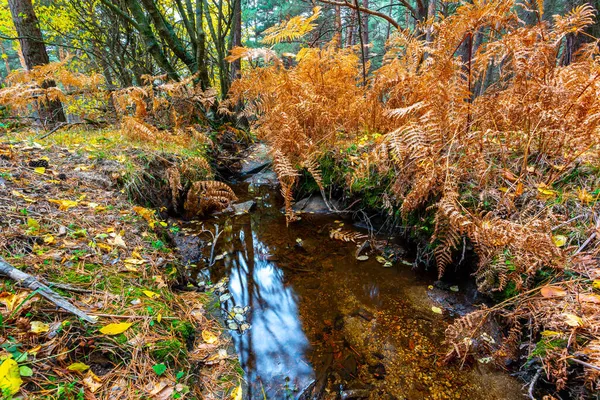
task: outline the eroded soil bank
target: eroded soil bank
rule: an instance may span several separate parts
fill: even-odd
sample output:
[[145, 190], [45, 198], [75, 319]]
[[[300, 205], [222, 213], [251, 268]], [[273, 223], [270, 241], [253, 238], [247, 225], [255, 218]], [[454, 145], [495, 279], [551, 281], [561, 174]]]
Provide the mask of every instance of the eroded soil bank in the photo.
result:
[[[251, 399], [281, 399], [285, 398], [320, 399], [520, 399], [523, 395], [520, 383], [505, 373], [493, 371], [483, 364], [468, 368], [444, 364], [444, 330], [453, 317], [472, 308], [473, 296], [467, 295], [468, 287], [442, 287], [431, 277], [414, 271], [400, 259], [387, 269], [371, 253], [366, 261], [355, 258], [359, 240], [344, 242], [343, 236], [353, 237], [354, 233], [364, 233], [338, 217], [304, 213], [301, 221], [287, 227], [281, 210], [282, 202], [277, 189], [264, 184], [270, 181], [254, 177], [251, 182], [233, 186], [241, 202], [253, 200], [256, 206], [221, 215], [209, 220], [189, 224], [182, 230], [189, 235], [197, 234], [204, 246], [203, 254], [189, 254], [201, 265], [210, 264], [213, 239], [205, 230], [221, 232], [213, 251], [214, 266], [210, 269], [190, 271], [191, 278], [201, 284], [227, 281], [227, 289], [222, 291], [222, 308], [235, 344], [248, 384], [245, 394]], [[380, 238], [398, 253], [403, 253], [397, 241]], [[337, 239], [332, 238], [331, 231], [344, 232]]]

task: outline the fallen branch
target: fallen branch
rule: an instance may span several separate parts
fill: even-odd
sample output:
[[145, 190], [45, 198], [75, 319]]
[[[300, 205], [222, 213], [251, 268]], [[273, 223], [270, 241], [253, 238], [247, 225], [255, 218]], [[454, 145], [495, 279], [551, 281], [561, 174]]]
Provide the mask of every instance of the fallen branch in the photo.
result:
[[38, 292], [42, 296], [59, 307], [90, 323], [95, 323], [96, 320], [68, 302], [66, 299], [59, 295], [34, 277], [10, 265], [0, 256], [0, 274], [8, 277], [12, 279], [22, 286]]

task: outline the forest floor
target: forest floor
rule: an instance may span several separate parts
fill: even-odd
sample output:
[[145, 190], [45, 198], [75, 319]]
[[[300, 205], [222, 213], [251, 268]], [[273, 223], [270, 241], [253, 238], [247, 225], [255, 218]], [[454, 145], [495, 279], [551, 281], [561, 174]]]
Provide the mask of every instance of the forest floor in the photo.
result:
[[97, 317], [97, 324], [85, 323], [8, 279], [0, 279], [0, 358], [4, 360], [0, 367], [3, 398], [20, 396], [31, 398], [123, 399], [128, 398], [219, 398], [240, 396], [241, 373], [227, 336], [210, 311], [219, 305], [210, 290], [204, 293], [177, 284], [178, 272], [184, 268], [180, 255], [169, 244], [168, 236], [180, 233], [176, 223], [162, 221], [156, 212], [133, 203], [119, 182], [146, 167], [139, 161], [153, 157], [177, 157], [191, 150], [174, 144], [133, 143], [118, 131], [105, 131], [56, 133], [46, 139], [36, 139], [32, 132], [1, 138], [0, 144], [0, 254], [12, 265], [35, 276], [89, 315]]

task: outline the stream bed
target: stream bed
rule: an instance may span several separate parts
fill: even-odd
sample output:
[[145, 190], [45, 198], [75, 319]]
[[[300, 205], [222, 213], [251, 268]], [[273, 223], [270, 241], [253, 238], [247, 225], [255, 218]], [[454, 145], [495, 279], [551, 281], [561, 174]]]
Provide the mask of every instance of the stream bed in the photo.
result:
[[[215, 263], [210, 270], [194, 271], [198, 281], [222, 282], [224, 315], [231, 333], [247, 383], [244, 398], [254, 399], [523, 399], [522, 386], [516, 379], [481, 364], [468, 368], [444, 364], [444, 330], [451, 321], [452, 306], [458, 312], [469, 308], [466, 293], [469, 289], [459, 285], [452, 290], [440, 289], [431, 276], [413, 270], [408, 262], [396, 262], [386, 269], [372, 253], [367, 260], [357, 261], [356, 252], [361, 240], [344, 242], [330, 237], [330, 230], [348, 230], [366, 234], [338, 217], [305, 213], [300, 221], [287, 226], [278, 189], [271, 186], [244, 183], [233, 186], [241, 202], [254, 199], [256, 205], [249, 212], [226, 213], [204, 221], [188, 224], [184, 230], [191, 232], [218, 227], [221, 233], [214, 250]], [[431, 310], [437, 306], [444, 310], [442, 315]], [[396, 253], [401, 244], [395, 243]]]

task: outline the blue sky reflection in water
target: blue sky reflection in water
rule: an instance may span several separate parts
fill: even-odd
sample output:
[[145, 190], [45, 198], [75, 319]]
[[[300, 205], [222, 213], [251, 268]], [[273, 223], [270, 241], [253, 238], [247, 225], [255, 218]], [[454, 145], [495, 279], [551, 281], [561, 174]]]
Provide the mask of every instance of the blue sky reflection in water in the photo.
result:
[[303, 331], [298, 312], [297, 297], [292, 287], [284, 285], [284, 272], [274, 263], [266, 260], [264, 256], [269, 252], [264, 243], [260, 242], [254, 232], [251, 237], [251, 243], [241, 230], [240, 236], [243, 246], [243, 251], [237, 251], [226, 259], [227, 268], [230, 272], [229, 288], [235, 304], [243, 307], [247, 305], [251, 306], [250, 315], [251, 329], [242, 335], [233, 332], [233, 339], [249, 384], [250, 398], [263, 398], [263, 389], [268, 398], [295, 397], [314, 380], [314, 372], [306, 357], [309, 347], [309, 342]]

